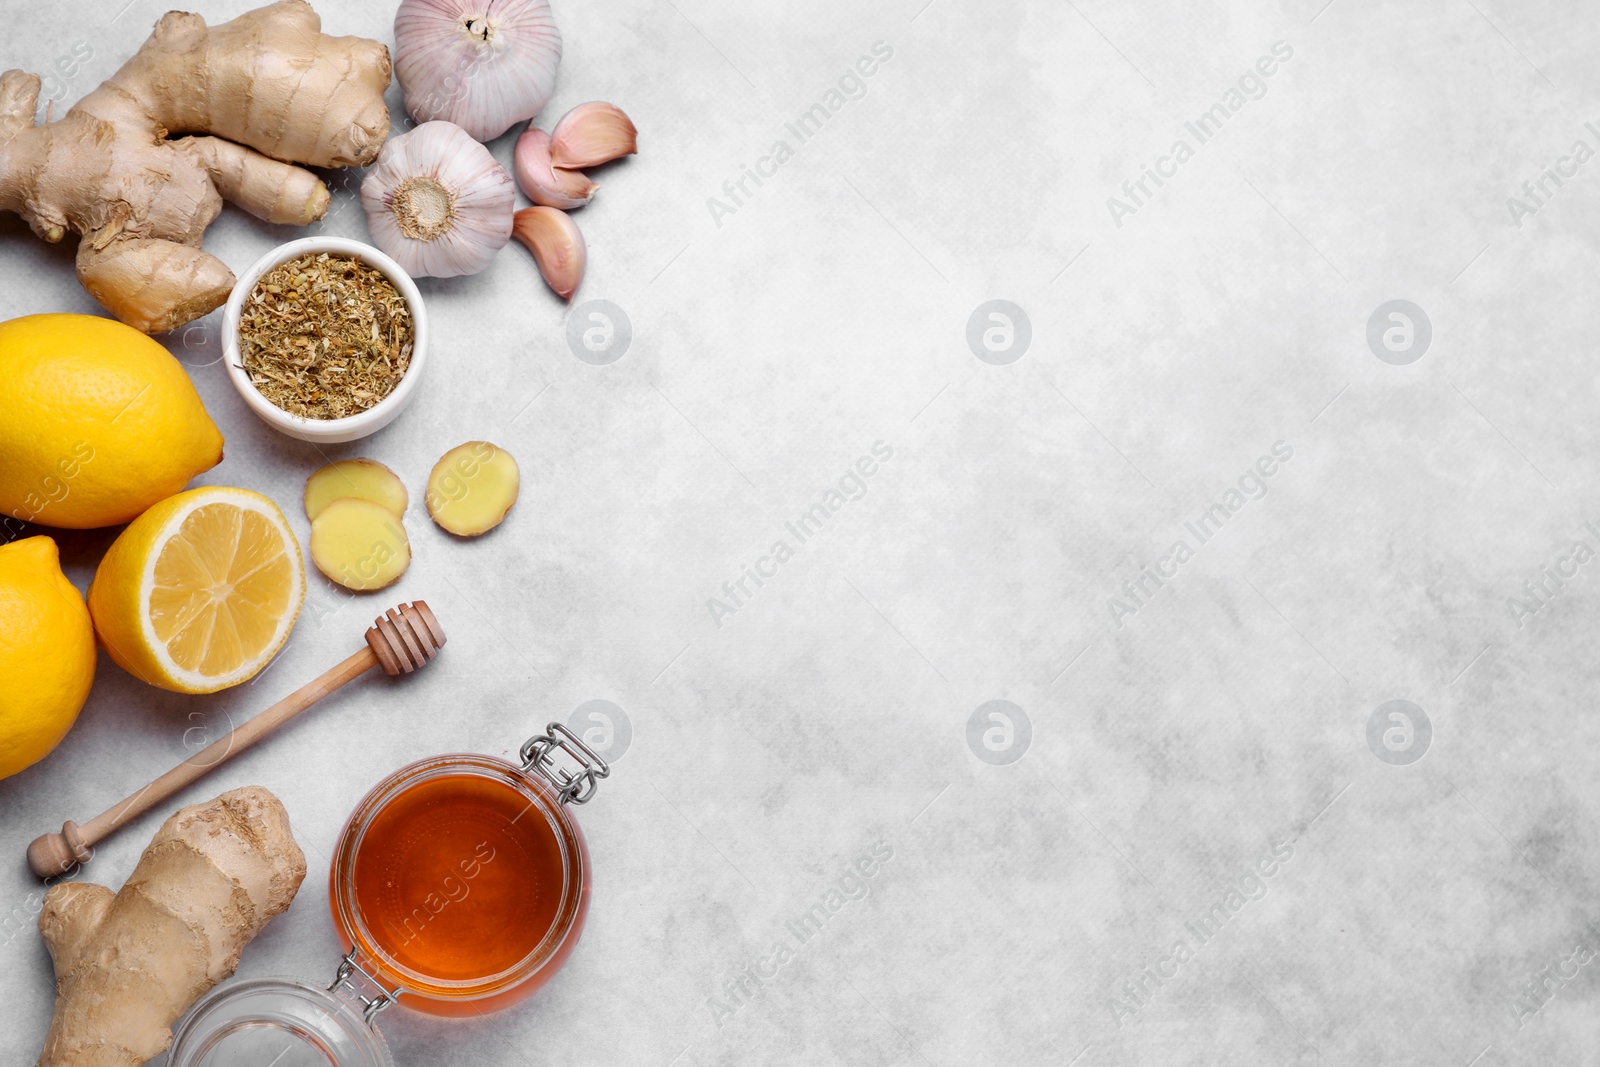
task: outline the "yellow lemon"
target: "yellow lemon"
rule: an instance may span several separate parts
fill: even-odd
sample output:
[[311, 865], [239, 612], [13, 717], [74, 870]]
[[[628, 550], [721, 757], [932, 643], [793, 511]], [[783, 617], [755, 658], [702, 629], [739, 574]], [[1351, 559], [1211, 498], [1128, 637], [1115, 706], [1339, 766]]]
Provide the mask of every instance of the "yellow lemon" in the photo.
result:
[[95, 673], [94, 635], [82, 596], [61, 572], [56, 543], [49, 537], [35, 536], [0, 547], [0, 680], [0, 780], [17, 773], [50, 753], [72, 726], [89, 693]]
[[53, 526], [78, 529], [126, 523], [152, 505], [182, 490], [195, 475], [216, 465], [222, 459], [223, 439], [181, 365], [162, 345], [134, 329], [110, 319], [76, 314], [40, 314], [0, 322], [0, 514]]
[[178, 692], [206, 693], [237, 685], [258, 673], [283, 646], [304, 601], [305, 575], [299, 544], [278, 506], [261, 494], [237, 488], [205, 487], [178, 494], [150, 508], [126, 528], [107, 551], [89, 588], [88, 605], [99, 640], [115, 663], [148, 683]]

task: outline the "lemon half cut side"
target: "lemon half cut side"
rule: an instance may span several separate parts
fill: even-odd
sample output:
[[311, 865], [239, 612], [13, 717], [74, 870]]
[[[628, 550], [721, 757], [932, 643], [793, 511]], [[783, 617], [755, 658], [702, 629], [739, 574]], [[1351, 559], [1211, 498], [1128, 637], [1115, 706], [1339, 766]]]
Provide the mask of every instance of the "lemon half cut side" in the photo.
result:
[[90, 587], [88, 601], [96, 632], [111, 658], [129, 672], [156, 686], [180, 692], [209, 693], [245, 682], [265, 667], [288, 639], [305, 597], [305, 576], [300, 547], [281, 510], [266, 496], [239, 488], [207, 487], [178, 494], [152, 507], [127, 527], [107, 552]]

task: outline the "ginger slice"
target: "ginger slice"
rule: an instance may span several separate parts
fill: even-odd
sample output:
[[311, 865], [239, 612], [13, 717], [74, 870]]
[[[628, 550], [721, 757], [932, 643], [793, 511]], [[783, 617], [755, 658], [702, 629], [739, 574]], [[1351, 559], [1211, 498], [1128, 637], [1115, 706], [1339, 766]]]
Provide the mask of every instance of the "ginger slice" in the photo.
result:
[[426, 507], [436, 524], [448, 532], [465, 537], [474, 537], [485, 533], [500, 524], [517, 499], [520, 487], [520, 470], [510, 453], [487, 442], [473, 441], [446, 452], [430, 473], [425, 499]]
[[316, 471], [307, 479], [304, 495], [304, 507], [308, 519], [313, 521], [330, 502], [341, 498], [359, 498], [381, 505], [397, 518], [402, 518], [410, 500], [404, 484], [393, 471], [383, 464], [366, 457], [332, 462]]
[[360, 498], [346, 497], [330, 501], [311, 522], [310, 554], [318, 569], [332, 581], [354, 591], [372, 591], [388, 587], [405, 572], [410, 562], [409, 541], [399, 518], [382, 505]]

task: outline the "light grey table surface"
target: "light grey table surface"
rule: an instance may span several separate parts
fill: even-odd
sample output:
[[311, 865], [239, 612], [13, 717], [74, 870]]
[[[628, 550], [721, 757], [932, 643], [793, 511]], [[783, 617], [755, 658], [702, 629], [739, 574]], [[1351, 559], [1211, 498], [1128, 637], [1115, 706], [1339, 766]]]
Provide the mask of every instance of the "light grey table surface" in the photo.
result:
[[[591, 262], [577, 302], [608, 300], [632, 323], [628, 350], [606, 366], [580, 360], [566, 343], [567, 314], [514, 243], [480, 276], [422, 283], [436, 332], [426, 389], [396, 424], [364, 443], [320, 450], [276, 435], [244, 408], [219, 365], [218, 314], [168, 339], [227, 436], [226, 461], [199, 479], [271, 494], [303, 538], [302, 479], [327, 456], [375, 456], [409, 481], [414, 565], [390, 593], [349, 598], [315, 574], [293, 641], [263, 676], [226, 694], [190, 699], [143, 687], [104, 659], [82, 720], [52, 757], [0, 785], [0, 1062], [31, 1063], [51, 1014], [52, 980], [22, 846], [66, 817], [84, 818], [347, 654], [379, 608], [425, 597], [451, 635], [441, 660], [411, 681], [365, 680], [184, 796], [258, 782], [282, 797], [312, 869], [295, 904], [247, 948], [239, 974], [330, 977], [337, 954], [324, 881], [330, 850], [355, 799], [403, 762], [451, 750], [511, 755], [529, 734], [597, 699], [622, 709], [632, 740], [582, 819], [598, 874], [590, 922], [571, 964], [533, 1001], [482, 1021], [445, 1023], [397, 1008], [380, 1020], [399, 1064], [1291, 1064], [1542, 1065], [1594, 1062], [1600, 924], [1595, 641], [1600, 549], [1594, 289], [1600, 270], [1600, 22], [1579, 0], [1393, 0], [732, 3], [728, 0], [560, 0], [567, 52], [545, 124], [581, 100], [616, 101], [638, 121], [641, 155], [604, 173], [598, 199], [579, 215]], [[115, 70], [165, 7], [155, 0], [49, 9], [7, 0], [1, 65], [53, 71], [64, 104]], [[476, 544], [451, 542], [420, 511], [422, 479], [444, 449], [480, 437], [512, 450], [523, 470], [523, 497], [505, 526]], [[97, 310], [73, 279], [70, 248], [46, 248], [12, 217], [0, 224], [0, 314]], [[306, 231], [262, 225], [229, 208], [205, 243], [237, 269], [301, 232], [366, 236], [352, 180], [325, 222]], [[103, 846], [85, 876], [117, 887], [161, 819], [153, 813]], [[320, 3], [328, 30], [391, 40], [391, 3]], [[82, 587], [114, 530], [62, 536], [69, 576]], [[859, 886], [845, 872], [873, 849], [893, 855]], [[803, 541], [787, 525], [820, 504], [820, 530]], [[828, 922], [802, 942], [797, 921], [819, 903]], [[245, 0], [206, 0], [211, 22], [247, 9]], [[791, 126], [818, 103], [827, 117], [804, 139]], [[892, 54], [866, 79], [851, 74], [873, 48]]]

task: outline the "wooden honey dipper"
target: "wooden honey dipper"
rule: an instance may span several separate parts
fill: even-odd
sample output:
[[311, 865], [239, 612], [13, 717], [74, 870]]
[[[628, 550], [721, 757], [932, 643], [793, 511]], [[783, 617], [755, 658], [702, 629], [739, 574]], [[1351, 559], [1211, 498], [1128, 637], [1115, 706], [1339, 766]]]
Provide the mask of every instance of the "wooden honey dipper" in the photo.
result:
[[192, 756], [130, 796], [80, 826], [67, 820], [60, 831], [41, 835], [27, 846], [29, 868], [40, 878], [55, 877], [92, 858], [91, 846], [155, 805], [162, 802], [288, 722], [325, 697], [377, 665], [390, 675], [409, 674], [429, 663], [447, 641], [444, 633], [426, 603], [419, 600], [388, 611], [365, 632], [367, 646]]

